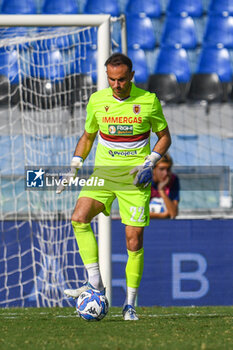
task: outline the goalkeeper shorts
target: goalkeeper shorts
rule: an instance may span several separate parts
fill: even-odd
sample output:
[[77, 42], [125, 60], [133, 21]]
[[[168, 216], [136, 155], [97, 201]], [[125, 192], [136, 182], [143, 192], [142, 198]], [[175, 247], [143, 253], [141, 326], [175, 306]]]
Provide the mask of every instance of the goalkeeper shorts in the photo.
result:
[[[142, 226], [140, 227], [148, 226], [150, 218], [149, 211], [149, 204], [151, 193], [151, 187], [149, 186], [146, 188], [139, 188], [133, 185], [129, 190], [129, 185], [121, 183], [118, 187], [114, 182], [108, 179], [104, 181], [104, 185], [101, 189], [100, 187], [96, 190], [90, 189], [86, 186], [83, 187], [79, 195], [79, 198], [86, 197], [94, 199], [104, 204], [106, 209], [102, 212], [107, 216], [110, 215], [111, 207], [114, 200], [116, 197], [118, 199], [120, 215], [123, 224], [131, 226]], [[94, 172], [91, 176], [95, 176]]]

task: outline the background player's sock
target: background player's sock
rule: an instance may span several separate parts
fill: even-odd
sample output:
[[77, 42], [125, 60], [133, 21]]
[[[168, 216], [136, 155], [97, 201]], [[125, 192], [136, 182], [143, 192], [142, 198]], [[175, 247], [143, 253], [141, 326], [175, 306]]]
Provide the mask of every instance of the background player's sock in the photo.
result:
[[98, 263], [91, 263], [93, 264], [89, 264], [85, 265], [86, 270], [87, 269], [89, 279], [88, 277], [88, 279], [89, 283], [96, 289], [100, 291], [102, 291], [104, 288], [101, 276], [100, 274], [99, 265]]
[[[127, 250], [128, 254], [128, 260], [126, 266], [126, 276], [127, 292], [126, 299], [124, 305], [129, 304], [133, 306], [134, 306], [138, 287], [139, 287], [143, 272], [144, 262], [144, 248], [141, 248], [141, 249], [137, 251], [132, 252], [134, 251]], [[134, 304], [130, 304], [131, 301]]]

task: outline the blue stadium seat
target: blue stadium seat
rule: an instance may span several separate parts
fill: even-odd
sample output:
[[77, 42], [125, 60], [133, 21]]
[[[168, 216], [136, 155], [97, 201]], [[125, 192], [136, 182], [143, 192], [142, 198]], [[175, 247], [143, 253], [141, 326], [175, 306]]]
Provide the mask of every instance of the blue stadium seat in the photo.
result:
[[161, 47], [157, 60], [155, 68], [154, 73], [164, 74], [168, 74], [172, 73], [176, 76], [178, 83], [185, 83], [189, 82], [191, 73], [188, 59], [186, 50], [182, 48], [170, 47]]
[[142, 13], [149, 17], [154, 18], [158, 18], [161, 16], [162, 12], [161, 7], [160, 0], [149, 0], [145, 1], [139, 0], [129, 0], [129, 1], [126, 8], [126, 13], [128, 14], [132, 14], [136, 15]]
[[97, 54], [96, 45], [86, 45], [88, 46], [83, 46], [81, 51], [80, 52], [80, 47], [78, 47], [73, 51], [69, 52], [68, 62], [65, 62], [66, 66], [66, 75], [82, 74], [91, 76], [93, 83], [96, 84], [97, 82]]
[[145, 52], [141, 49], [135, 50], [132, 49], [128, 50], [128, 55], [132, 61], [133, 63], [133, 69], [135, 72], [135, 83], [138, 84], [146, 84], [148, 79], [148, 70], [147, 65]]
[[60, 51], [58, 50], [45, 51], [41, 50], [43, 51], [37, 51], [33, 52], [33, 56], [30, 69], [31, 75], [31, 76], [36, 78], [39, 79], [47, 79], [51, 81], [52, 82], [56, 82], [61, 81], [63, 80], [65, 76], [64, 69], [64, 63], [62, 55]]
[[197, 73], [217, 73], [221, 82], [231, 82], [232, 80], [232, 73], [230, 57], [229, 53], [227, 49], [222, 47], [203, 47], [203, 48], [200, 54], [199, 61], [197, 69]]
[[45, 14], [77, 14], [78, 12], [78, 8], [76, 0], [55, 0], [57, 1], [51, 0], [45, 0], [44, 4], [42, 8], [42, 13]]
[[204, 47], [200, 54], [199, 61], [197, 69], [197, 73], [205, 74], [207, 73], [211, 74], [212, 72], [217, 74], [222, 86], [222, 94], [221, 99], [223, 102], [227, 102], [229, 98], [231, 92], [232, 80], [232, 72], [230, 55], [228, 49], [224, 48], [220, 46], [214, 47]]
[[35, 50], [31, 58], [30, 67], [30, 73], [31, 77], [26, 77], [23, 81], [24, 88], [23, 89], [23, 99], [26, 106], [33, 106], [37, 108], [49, 109], [59, 105], [62, 105], [66, 103], [65, 94], [65, 64], [61, 53], [58, 49], [54, 49], [50, 51], [39, 50], [39, 47], [36, 52]]
[[103, 0], [87, 0], [86, 4], [84, 8], [84, 13], [87, 14], [110, 14], [113, 16], [119, 16], [120, 14], [119, 6], [117, 1]]
[[10, 51], [2, 47], [0, 50], [0, 97], [1, 105], [16, 105], [19, 100], [19, 90], [18, 88], [19, 80], [18, 53], [16, 49], [10, 50]]
[[197, 38], [195, 26], [193, 19], [189, 16], [185, 15], [180, 16], [172, 15], [168, 15], [165, 21], [164, 28], [161, 40], [161, 45], [173, 46], [176, 44], [180, 44], [183, 48], [188, 49], [192, 49], [196, 48], [197, 44]]
[[209, 13], [214, 14], [223, 14], [221, 13], [226, 12], [230, 15], [233, 15], [233, 0], [220, 0], [222, 1], [216, 0], [211, 0], [209, 6]]
[[209, 45], [216, 45], [220, 43], [225, 47], [231, 49], [233, 48], [233, 17], [226, 15], [209, 15], [206, 26], [206, 30], [204, 36], [203, 43]]
[[[83, 61], [81, 58], [81, 66], [80, 64], [82, 74], [86, 74], [91, 75], [94, 84], [98, 83], [97, 82], [97, 51], [95, 46], [87, 46], [86, 51], [86, 57]], [[78, 49], [76, 52], [76, 57], [78, 57], [79, 53]]]
[[43, 34], [47, 35], [47, 39], [45, 35], [44, 38], [39, 40], [33, 41], [32, 45], [41, 49], [46, 50], [50, 50], [55, 48], [63, 50], [69, 49], [71, 46], [79, 42], [80, 35], [78, 34], [71, 34], [72, 30], [68, 27], [38, 27], [37, 30], [38, 33], [43, 36]]
[[4, 14], [35, 14], [37, 13], [37, 9], [36, 4], [34, 0], [19, 0], [21, 1], [15, 0], [3, 0], [1, 8], [1, 13]]
[[1, 49], [0, 47], [0, 75], [2, 75], [6, 76], [9, 80], [11, 84], [15, 84], [14, 83], [18, 84], [19, 82], [19, 76], [18, 71], [19, 73], [18, 64], [18, 55], [17, 50], [9, 50], [2, 47]]
[[155, 47], [156, 43], [156, 39], [151, 19], [149, 17], [136, 15], [128, 15], [126, 19], [127, 27], [127, 32], [128, 48], [140, 48], [146, 50], [153, 50]]
[[97, 84], [97, 56], [96, 45], [83, 46], [81, 53], [78, 46], [74, 53], [73, 51], [69, 53], [69, 62], [66, 68], [66, 76], [65, 81], [67, 94], [66, 95], [66, 100], [69, 101], [69, 107], [72, 114], [75, 107], [76, 101], [80, 106], [80, 102], [87, 102], [91, 94], [96, 91], [96, 86], [92, 84]]
[[200, 0], [170, 0], [167, 7], [167, 12], [170, 13], [177, 15], [180, 15], [181, 13], [185, 13], [192, 17], [201, 17], [203, 14], [203, 8], [202, 1]]
[[[16, 0], [3, 0], [1, 8], [1, 13], [4, 14], [36, 14], [37, 12], [36, 4], [34, 0], [24, 0], [20, 1]], [[29, 28], [23, 27], [10, 27], [8, 28], [1, 28], [0, 31], [0, 36], [3, 38], [10, 37], [23, 36], [27, 35], [30, 30]]]
[[[30, 29], [26, 27], [10, 27], [6, 28], [0, 28], [0, 37], [1, 39], [10, 38], [20, 37], [27, 36], [29, 35]], [[26, 45], [28, 44], [18, 44], [18, 46], [20, 50]], [[14, 47], [16, 48], [16, 44]]]
[[[38, 28], [38, 32], [45, 32], [59, 34], [60, 31], [61, 36], [57, 36], [53, 38], [49, 38], [44, 41], [39, 43], [40, 46], [46, 48], [44, 49], [59, 48], [59, 49], [68, 48], [72, 43], [72, 39], [69, 35], [70, 27], [63, 28], [65, 27], [55, 27], [57, 28], [49, 27], [41, 27], [43, 28]], [[42, 14], [78, 14], [78, 8], [76, 0], [65, 0], [67, 1], [59, 0], [45, 0], [44, 4], [42, 8]], [[66, 35], [61, 35], [64, 33]]]
[[[38, 28], [38, 32], [45, 32], [58, 34], [61, 33], [61, 36], [58, 36], [54, 38], [45, 39], [44, 43], [40, 43], [41, 49], [43, 45], [46, 49], [50, 49], [54, 47], [61, 49], [68, 48], [72, 43], [72, 39], [69, 35], [70, 27], [63, 28], [65, 27], [55, 27], [57, 28], [49, 27], [41, 27], [43, 28]], [[78, 8], [76, 0], [65, 0], [67, 1], [59, 0], [45, 0], [42, 9], [42, 14], [78, 14]], [[62, 35], [63, 33], [68, 33], [64, 35]]]
[[193, 18], [193, 19], [195, 26], [198, 43], [202, 44], [203, 33], [205, 25], [205, 19], [203, 5], [203, 1], [201, 0], [170, 0], [167, 7], [167, 14], [180, 15], [187, 15]]

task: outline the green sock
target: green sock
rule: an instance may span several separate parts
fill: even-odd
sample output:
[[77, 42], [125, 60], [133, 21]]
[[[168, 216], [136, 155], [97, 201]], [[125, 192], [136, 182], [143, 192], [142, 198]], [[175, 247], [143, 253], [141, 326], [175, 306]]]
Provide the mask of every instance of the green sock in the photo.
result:
[[80, 255], [84, 264], [85, 265], [94, 263], [98, 262], [98, 247], [96, 239], [92, 230], [91, 227], [90, 223], [80, 223], [72, 220], [72, 224], [74, 231], [79, 250]]
[[135, 251], [131, 251], [127, 250], [128, 252], [128, 260], [126, 266], [126, 281], [127, 287], [135, 288], [139, 287], [143, 272], [144, 262], [144, 248], [139, 249], [141, 250]]

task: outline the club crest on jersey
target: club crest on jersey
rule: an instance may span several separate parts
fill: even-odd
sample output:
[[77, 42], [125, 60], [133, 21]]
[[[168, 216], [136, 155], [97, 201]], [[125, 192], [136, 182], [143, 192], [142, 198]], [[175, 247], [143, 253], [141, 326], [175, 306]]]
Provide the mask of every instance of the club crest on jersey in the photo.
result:
[[135, 114], [139, 114], [141, 110], [141, 105], [134, 105], [133, 107], [133, 111]]
[[105, 111], [108, 112], [109, 108], [109, 106], [105, 106]]

